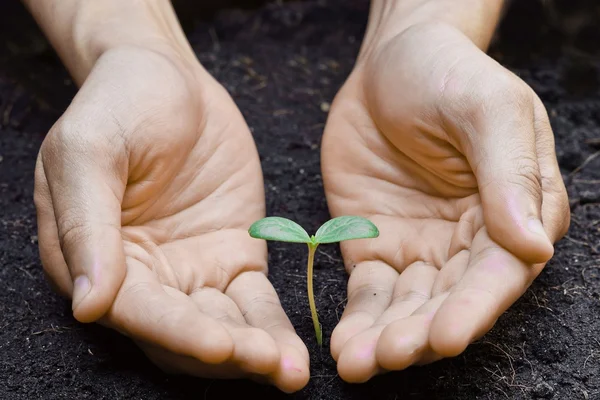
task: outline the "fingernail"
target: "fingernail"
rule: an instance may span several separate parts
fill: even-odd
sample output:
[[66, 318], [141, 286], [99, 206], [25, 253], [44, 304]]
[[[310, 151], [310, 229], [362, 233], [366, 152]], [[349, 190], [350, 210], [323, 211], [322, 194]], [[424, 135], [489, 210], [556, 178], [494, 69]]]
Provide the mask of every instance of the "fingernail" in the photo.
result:
[[543, 236], [546, 240], [550, 241], [549, 240], [547, 233], [546, 233], [540, 220], [536, 218], [535, 218], [528, 220], [528, 229], [533, 233], [537, 235]]
[[82, 275], [75, 279], [74, 283], [73, 298], [72, 304], [72, 308], [74, 311], [77, 307], [83, 300], [91, 290], [91, 284], [87, 276]]

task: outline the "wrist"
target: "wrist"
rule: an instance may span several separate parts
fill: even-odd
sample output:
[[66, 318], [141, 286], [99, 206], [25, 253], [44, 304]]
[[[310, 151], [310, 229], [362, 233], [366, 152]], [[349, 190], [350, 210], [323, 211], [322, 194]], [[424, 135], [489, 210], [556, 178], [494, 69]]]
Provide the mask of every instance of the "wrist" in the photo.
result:
[[122, 47], [139, 47], [155, 51], [171, 58], [178, 58], [184, 61], [197, 61], [193, 52], [182, 30], [169, 0], [155, 0], [133, 1], [111, 0], [94, 1], [80, 0], [24, 0], [74, 79], [79, 85], [83, 82], [98, 59], [106, 52], [112, 49]]
[[439, 24], [448, 25], [460, 31], [482, 50], [487, 50], [500, 18], [501, 13], [506, 0], [372, 0], [367, 28], [361, 49], [361, 55], [368, 53], [408, 29], [416, 25], [429, 24]]

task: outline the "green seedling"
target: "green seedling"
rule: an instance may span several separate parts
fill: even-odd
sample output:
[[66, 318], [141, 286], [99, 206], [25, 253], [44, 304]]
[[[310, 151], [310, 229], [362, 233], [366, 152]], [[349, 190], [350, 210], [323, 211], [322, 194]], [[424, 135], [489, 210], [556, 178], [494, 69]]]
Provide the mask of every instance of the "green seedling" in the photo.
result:
[[355, 239], [375, 238], [379, 236], [379, 232], [376, 226], [370, 221], [364, 218], [355, 216], [343, 216], [329, 220], [318, 229], [315, 235], [310, 236], [299, 224], [291, 220], [279, 217], [267, 217], [257, 221], [250, 227], [249, 233], [252, 238], [276, 241], [307, 244], [308, 248], [307, 275], [307, 284], [309, 303], [318, 346], [322, 346], [322, 333], [316, 309], [313, 291], [313, 269], [314, 257], [317, 247], [321, 244], [326, 244]]

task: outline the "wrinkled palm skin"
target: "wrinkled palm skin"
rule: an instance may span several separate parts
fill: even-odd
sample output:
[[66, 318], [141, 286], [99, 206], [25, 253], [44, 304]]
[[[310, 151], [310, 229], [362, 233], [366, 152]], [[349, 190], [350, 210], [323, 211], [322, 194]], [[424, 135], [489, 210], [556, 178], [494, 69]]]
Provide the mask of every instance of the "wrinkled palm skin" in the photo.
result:
[[136, 47], [110, 50], [100, 58], [65, 114], [54, 126], [42, 145], [36, 171], [35, 200], [38, 212], [41, 256], [46, 273], [60, 292], [72, 297], [76, 285], [83, 294], [90, 288], [79, 277], [87, 274], [92, 284], [88, 294], [74, 298], [74, 314], [81, 322], [98, 321], [134, 339], [154, 362], [168, 371], [213, 377], [248, 377], [273, 384], [286, 391], [296, 391], [305, 385], [309, 375], [307, 350], [293, 329], [267, 276], [266, 242], [250, 238], [246, 229], [265, 214], [264, 190], [259, 160], [251, 134], [242, 116], [225, 90], [197, 63]]
[[524, 82], [495, 62], [454, 29], [438, 25], [416, 26], [361, 54], [353, 72], [332, 103], [322, 145], [323, 178], [331, 215], [361, 215], [369, 218], [380, 228], [380, 238], [345, 242], [340, 245], [349, 275], [347, 307], [330, 343], [341, 378], [351, 382], [363, 382], [377, 374], [460, 354], [470, 342], [486, 333], [505, 310], [522, 295], [552, 255], [553, 248], [543, 234], [535, 236], [518, 222], [519, 212], [535, 214], [536, 202], [546, 235], [553, 243], [565, 234], [570, 219], [565, 189], [557, 166], [552, 132], [542, 103]]

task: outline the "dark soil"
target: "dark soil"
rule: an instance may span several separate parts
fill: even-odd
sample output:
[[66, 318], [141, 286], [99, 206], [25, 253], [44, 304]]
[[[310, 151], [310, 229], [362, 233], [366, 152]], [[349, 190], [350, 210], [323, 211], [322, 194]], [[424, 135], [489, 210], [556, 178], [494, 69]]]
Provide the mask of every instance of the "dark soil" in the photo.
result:
[[[315, 345], [305, 292], [304, 249], [295, 245], [275, 244], [270, 246], [271, 279], [301, 337], [308, 343], [312, 358], [312, 378], [308, 387], [290, 398], [309, 399], [600, 399], [600, 155], [600, 68], [600, 34], [595, 1], [556, 1], [553, 13], [545, 11], [537, 1], [518, 0], [503, 23], [498, 42], [490, 53], [517, 72], [539, 93], [548, 108], [555, 133], [558, 156], [571, 198], [573, 220], [568, 237], [557, 244], [556, 255], [523, 298], [502, 317], [492, 331], [457, 358], [380, 377], [362, 385], [347, 385], [339, 379], [326, 342], [322, 352]], [[0, 9], [0, 265], [0, 399], [234, 399], [235, 393], [260, 398], [285, 397], [274, 389], [247, 382], [217, 381], [167, 376], [153, 367], [129, 341], [102, 327], [75, 323], [68, 302], [54, 294], [45, 281], [38, 257], [35, 212], [32, 200], [34, 160], [45, 134], [76, 92], [66, 73], [18, 2], [2, 2]], [[365, 26], [368, 7], [367, 1], [316, 0], [303, 2], [268, 3], [255, 10], [224, 10], [204, 21], [186, 12], [186, 29], [202, 63], [229, 89], [253, 130], [262, 157], [269, 213], [290, 217], [312, 230], [328, 218], [319, 171], [319, 145], [326, 114], [321, 103], [330, 102], [352, 67]], [[323, 247], [316, 264], [316, 294], [326, 339], [343, 311], [347, 279], [337, 246]]]

